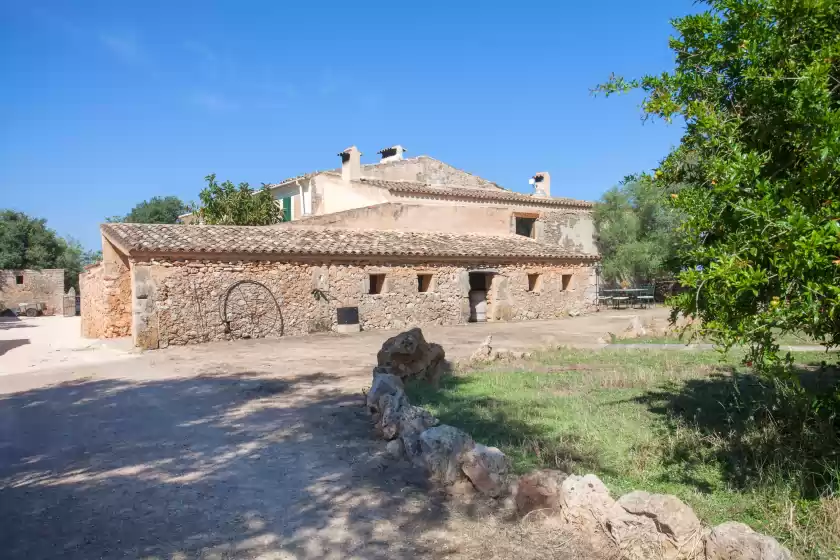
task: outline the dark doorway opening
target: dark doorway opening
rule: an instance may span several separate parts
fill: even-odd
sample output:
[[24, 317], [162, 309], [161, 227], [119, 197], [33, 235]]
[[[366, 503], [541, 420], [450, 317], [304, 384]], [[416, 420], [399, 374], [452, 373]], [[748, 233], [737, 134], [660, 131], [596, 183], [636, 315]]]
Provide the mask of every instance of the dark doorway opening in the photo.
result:
[[470, 322], [487, 322], [488, 312], [490, 304], [489, 297], [492, 280], [494, 272], [470, 272], [469, 277], [470, 289], [469, 294]]

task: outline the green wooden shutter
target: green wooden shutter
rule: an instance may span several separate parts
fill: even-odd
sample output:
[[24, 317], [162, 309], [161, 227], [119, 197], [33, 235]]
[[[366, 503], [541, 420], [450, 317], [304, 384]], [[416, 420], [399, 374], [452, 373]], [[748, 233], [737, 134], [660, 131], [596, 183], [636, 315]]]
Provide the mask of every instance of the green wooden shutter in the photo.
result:
[[292, 220], [292, 208], [291, 201], [292, 201], [291, 197], [286, 197], [282, 199], [283, 216], [282, 219], [284, 222]]

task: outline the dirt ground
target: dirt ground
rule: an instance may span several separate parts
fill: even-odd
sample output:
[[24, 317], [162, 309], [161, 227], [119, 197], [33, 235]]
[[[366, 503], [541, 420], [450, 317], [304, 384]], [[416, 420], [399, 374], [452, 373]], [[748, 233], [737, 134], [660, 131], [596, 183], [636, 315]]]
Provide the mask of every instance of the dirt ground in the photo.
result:
[[[452, 500], [428, 488], [423, 472], [383, 456], [384, 443], [373, 438], [361, 399], [379, 346], [390, 333], [382, 332], [216, 343], [137, 354], [99, 345], [86, 350], [96, 358], [80, 358], [69, 338], [60, 348], [37, 326], [0, 330], [6, 341], [16, 339], [7, 333], [24, 329], [32, 347], [52, 348], [56, 355], [30, 369], [0, 376], [0, 549], [4, 558], [38, 559], [55, 558], [377, 558], [594, 558], [559, 529], [542, 526], [534, 518], [524, 523], [494, 513], [481, 501]], [[590, 316], [554, 321], [425, 328], [427, 339], [443, 344], [450, 359], [466, 358], [490, 332], [497, 347], [514, 350], [557, 345], [592, 345], [597, 337], [625, 326], [632, 312], [604, 312]], [[0, 373], [21, 360], [18, 346], [0, 353]], [[663, 309], [642, 312], [664, 318]]]

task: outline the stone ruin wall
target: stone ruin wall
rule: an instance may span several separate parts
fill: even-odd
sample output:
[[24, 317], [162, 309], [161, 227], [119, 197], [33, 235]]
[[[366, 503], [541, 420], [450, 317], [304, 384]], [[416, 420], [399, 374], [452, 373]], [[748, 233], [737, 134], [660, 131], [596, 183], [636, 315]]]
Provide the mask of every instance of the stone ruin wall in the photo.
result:
[[[45, 303], [44, 315], [61, 315], [63, 311], [64, 281], [64, 269], [50, 269], [34, 270], [28, 269], [26, 270], [0, 270], [0, 312], [7, 308], [16, 312], [20, 303]], [[16, 280], [17, 276], [23, 276], [23, 284], [17, 284]]]
[[[299, 335], [333, 330], [336, 325], [336, 308], [349, 306], [358, 307], [361, 328], [365, 330], [400, 328], [416, 325], [449, 325], [465, 323], [469, 318], [468, 270], [476, 268], [437, 263], [389, 266], [370, 263], [340, 264], [261, 261], [172, 260], [155, 259], [134, 263], [135, 293], [144, 299], [134, 301], [135, 314], [134, 321], [138, 346], [147, 348], [164, 347], [251, 336], [223, 322], [220, 306], [228, 289], [236, 283], [245, 280], [258, 282], [265, 286], [279, 305], [283, 321], [261, 336]], [[518, 265], [490, 266], [498, 272], [490, 294], [491, 320], [547, 319], [562, 316], [572, 309], [587, 311], [594, 299], [594, 274], [590, 265], [577, 264], [568, 266]], [[265, 315], [270, 323], [271, 299], [263, 294], [235, 301], [229, 297], [226, 313], [235, 317], [238, 309]], [[384, 288], [381, 294], [368, 294], [369, 274], [386, 274]], [[417, 292], [417, 273], [431, 273], [433, 278], [429, 292]], [[541, 272], [541, 290], [528, 292], [528, 272]], [[570, 290], [562, 292], [562, 274], [573, 274]], [[263, 293], [259, 287], [248, 286], [252, 294]]]

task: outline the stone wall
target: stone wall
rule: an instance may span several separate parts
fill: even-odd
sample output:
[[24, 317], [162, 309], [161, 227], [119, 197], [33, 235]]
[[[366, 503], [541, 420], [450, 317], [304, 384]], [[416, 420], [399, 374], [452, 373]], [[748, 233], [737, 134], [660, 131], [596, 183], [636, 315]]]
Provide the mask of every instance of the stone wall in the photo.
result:
[[103, 238], [103, 262], [88, 268], [80, 276], [80, 310], [82, 327], [82, 336], [90, 338], [117, 338], [131, 335], [132, 314], [131, 310], [132, 294], [131, 268], [128, 259]]
[[411, 158], [382, 165], [362, 165], [362, 176], [387, 180], [415, 181], [432, 184], [446, 184], [469, 188], [482, 188], [499, 189], [498, 185], [492, 182], [427, 156], [420, 156], [415, 158]]
[[547, 210], [541, 212], [536, 224], [537, 232], [536, 239], [542, 242], [559, 245], [569, 250], [592, 254], [598, 253], [595, 243], [595, 229], [591, 211], [587, 210]]
[[[62, 314], [63, 310], [64, 282], [64, 269], [54, 269], [28, 270], [0, 270], [0, 311], [7, 308], [16, 311], [20, 303], [44, 303], [46, 307], [44, 314], [49, 315]], [[17, 283], [21, 278], [23, 283]]]
[[[210, 260], [194, 261], [158, 259], [133, 263], [135, 281], [133, 306], [136, 343], [144, 349], [235, 338], [295, 335], [332, 330], [336, 324], [336, 308], [348, 306], [359, 307], [361, 329], [402, 328], [415, 325], [465, 324], [469, 317], [469, 269], [484, 268], [496, 271], [489, 295], [490, 320], [542, 319], [562, 316], [572, 309], [587, 310], [594, 298], [592, 267], [581, 265], [557, 266], [535, 265], [477, 265], [468, 267], [443, 263], [391, 266], [383, 266], [373, 263], [335, 264], [308, 262], [239, 261], [229, 262]], [[371, 274], [385, 274], [385, 282], [380, 294], [368, 294]], [[428, 292], [418, 292], [418, 274], [431, 274], [432, 281]], [[528, 273], [541, 273], [539, 290], [528, 292]], [[562, 289], [562, 274], [571, 275], [567, 290]]]

